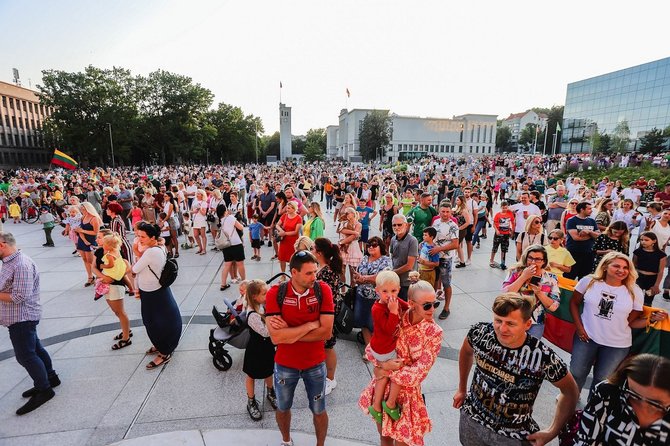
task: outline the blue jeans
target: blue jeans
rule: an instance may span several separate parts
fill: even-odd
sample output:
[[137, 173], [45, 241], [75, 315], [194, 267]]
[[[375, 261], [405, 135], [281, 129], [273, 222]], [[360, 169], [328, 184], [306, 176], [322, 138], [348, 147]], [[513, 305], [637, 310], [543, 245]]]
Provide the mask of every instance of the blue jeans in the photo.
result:
[[526, 332], [529, 334], [537, 338], [537, 339], [541, 339], [543, 335], [544, 329], [544, 323], [540, 324], [536, 323], [533, 323], [529, 330]]
[[36, 332], [36, 327], [39, 321], [25, 321], [13, 324], [8, 327], [10, 339], [12, 344], [17, 362], [26, 369], [29, 375], [33, 380], [34, 386], [38, 391], [47, 390], [50, 386], [48, 377], [55, 374], [49, 354], [42, 346]]
[[358, 328], [368, 328], [372, 333], [373, 329], [373, 325], [371, 311], [372, 307], [376, 301], [376, 299], [369, 299], [357, 293], [356, 295], [354, 309], [354, 326]]
[[593, 364], [593, 379], [591, 387], [591, 392], [595, 385], [604, 380], [614, 371], [627, 355], [630, 349], [629, 347], [624, 348], [610, 347], [601, 345], [592, 340], [584, 342], [575, 334], [573, 341], [573, 346], [570, 364], [570, 370], [581, 392]]
[[333, 195], [331, 194], [327, 194], [326, 197], [326, 209], [329, 210], [333, 208]]
[[274, 372], [274, 385], [277, 401], [277, 409], [280, 411], [289, 411], [292, 406], [295, 389], [300, 378], [302, 377], [306, 391], [309, 403], [309, 407], [313, 414], [318, 415], [326, 411], [325, 398], [326, 374], [326, 368], [325, 361], [309, 369], [301, 370], [292, 368], [284, 367], [275, 363]]
[[479, 218], [475, 227], [472, 241], [473, 245], [480, 242], [480, 232], [485, 226], [487, 222], [487, 220], [484, 216], [484, 218]]

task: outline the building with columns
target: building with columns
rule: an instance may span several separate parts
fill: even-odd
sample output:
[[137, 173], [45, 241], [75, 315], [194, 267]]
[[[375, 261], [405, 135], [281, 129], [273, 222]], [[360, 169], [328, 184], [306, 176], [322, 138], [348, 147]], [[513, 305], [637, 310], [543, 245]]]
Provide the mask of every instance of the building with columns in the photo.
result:
[[[431, 155], [440, 156], [481, 155], [495, 153], [496, 125], [497, 115], [479, 114], [468, 114], [445, 118], [416, 117], [391, 114], [392, 138], [383, 160], [387, 162], [403, 161]], [[332, 158], [339, 158], [347, 160], [360, 155], [359, 131], [364, 118], [373, 109], [342, 109], [339, 116], [339, 126], [327, 126], [327, 157]]]
[[280, 118], [280, 161], [285, 161], [292, 158], [292, 146], [291, 123], [291, 108], [282, 103], [279, 104]]
[[52, 111], [40, 103], [36, 92], [27, 88], [0, 81], [0, 168], [9, 168], [21, 166], [40, 167], [48, 166], [51, 159], [52, 151], [45, 148], [41, 132], [45, 120]]

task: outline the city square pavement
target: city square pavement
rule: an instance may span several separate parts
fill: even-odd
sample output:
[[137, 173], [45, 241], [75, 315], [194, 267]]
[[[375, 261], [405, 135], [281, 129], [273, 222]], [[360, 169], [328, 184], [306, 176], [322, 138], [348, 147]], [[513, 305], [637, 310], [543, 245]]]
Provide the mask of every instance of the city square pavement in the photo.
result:
[[[243, 351], [230, 347], [233, 364], [230, 370], [222, 372], [214, 368], [208, 348], [208, 332], [215, 324], [211, 314], [212, 304], [222, 306], [222, 298], [236, 299], [237, 286], [219, 292], [222, 255], [216, 251], [200, 257], [191, 250], [181, 250], [179, 276], [172, 288], [184, 321], [182, 339], [170, 363], [152, 372], [144, 369], [150, 358], [143, 354], [150, 344], [141, 323], [140, 302], [133, 298], [125, 298], [125, 306], [133, 325], [133, 345], [118, 351], [112, 351], [113, 338], [119, 331], [118, 321], [103, 300], [93, 302], [93, 288], [83, 288], [86, 277], [81, 258], [72, 255], [73, 247], [67, 238], [55, 234], [56, 248], [43, 248], [44, 236], [39, 224], [5, 224], [5, 231], [14, 232], [19, 247], [35, 260], [41, 273], [41, 296], [44, 314], [37, 330], [51, 356], [62, 383], [56, 390], [56, 397], [32, 413], [19, 417], [14, 413], [25, 401], [20, 394], [33, 385], [24, 369], [16, 364], [6, 328], [0, 331], [0, 441], [2, 445], [94, 445], [120, 444], [201, 445], [228, 444], [265, 445], [279, 444], [280, 438], [272, 411], [264, 397], [262, 385], [257, 382], [257, 397], [263, 402], [264, 418], [259, 422], [252, 421], [247, 414], [242, 365]], [[434, 430], [426, 436], [426, 445], [457, 444], [459, 412], [450, 406], [458, 380], [458, 351], [471, 324], [491, 319], [490, 305], [501, 286], [504, 273], [488, 267], [491, 239], [490, 235], [475, 252], [472, 266], [454, 270], [451, 315], [446, 321], [436, 321], [444, 328], [443, 350], [422, 386]], [[371, 378], [370, 365], [362, 360], [362, 345], [357, 344], [354, 332], [349, 338], [338, 340], [337, 388], [326, 398], [330, 420], [328, 444], [339, 446], [377, 443], [378, 437], [374, 422], [357, 408], [358, 395]], [[313, 426], [303, 388], [299, 386], [294, 404], [292, 425], [296, 445], [313, 444]], [[535, 406], [535, 418], [545, 428], [551, 422], [557, 390], [545, 382]], [[247, 277], [267, 279], [279, 271], [278, 261], [270, 261], [271, 248], [263, 247], [261, 262], [247, 261]], [[332, 214], [326, 214], [327, 236], [336, 237]]]

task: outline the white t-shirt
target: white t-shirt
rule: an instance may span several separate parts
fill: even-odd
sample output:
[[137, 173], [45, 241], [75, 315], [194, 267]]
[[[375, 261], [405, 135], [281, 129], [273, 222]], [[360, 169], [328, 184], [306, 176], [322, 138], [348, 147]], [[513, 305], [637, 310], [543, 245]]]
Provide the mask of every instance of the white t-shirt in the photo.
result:
[[526, 220], [530, 215], [534, 215], [541, 216], [541, 212], [539, 208], [535, 204], [531, 203], [525, 205], [522, 203], [518, 203], [508, 207], [515, 215], [515, 227], [514, 231], [519, 233], [525, 231]]
[[236, 219], [234, 215], [230, 215], [226, 217], [221, 221], [221, 230], [228, 236], [232, 246], [242, 244], [242, 241], [235, 227]]
[[186, 195], [191, 198], [194, 198], [196, 193], [198, 189], [196, 185], [190, 185], [186, 186]]
[[658, 244], [659, 248], [663, 248], [663, 247], [670, 237], [670, 224], [664, 227], [657, 221], [651, 230], [657, 236], [658, 240]]
[[620, 193], [623, 198], [632, 200], [634, 203], [638, 203], [639, 200], [642, 194], [640, 190], [636, 188], [627, 187]]
[[600, 345], [619, 348], [626, 348], [632, 346], [632, 333], [628, 323], [628, 317], [632, 310], [643, 311], [643, 292], [636, 284], [634, 288], [634, 299], [625, 286], [614, 287], [608, 285], [603, 281], [594, 281], [592, 285], [588, 287], [592, 280], [592, 277], [583, 277], [574, 289], [584, 295], [584, 305], [581, 317], [586, 332], [591, 339]]
[[133, 266], [132, 271], [137, 274], [136, 278], [138, 289], [149, 292], [158, 290], [161, 286], [156, 276], [160, 277], [167, 258], [164, 250], [160, 247], [153, 247], [146, 250]]

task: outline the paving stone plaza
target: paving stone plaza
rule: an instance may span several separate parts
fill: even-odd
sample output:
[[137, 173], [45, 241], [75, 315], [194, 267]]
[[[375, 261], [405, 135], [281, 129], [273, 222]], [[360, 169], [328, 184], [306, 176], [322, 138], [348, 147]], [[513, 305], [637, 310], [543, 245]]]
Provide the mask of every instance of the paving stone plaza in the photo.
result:
[[[222, 298], [235, 299], [237, 291], [235, 285], [224, 292], [219, 291], [222, 254], [210, 251], [205, 257], [184, 250], [179, 258], [180, 274], [172, 288], [184, 322], [182, 339], [172, 361], [163, 368], [151, 371], [144, 369], [149, 360], [143, 352], [151, 345], [141, 324], [140, 301], [126, 297], [125, 306], [133, 325], [133, 344], [121, 351], [111, 351], [112, 339], [119, 331], [118, 321], [103, 300], [94, 302], [92, 289], [83, 287], [86, 277], [81, 259], [72, 255], [73, 246], [65, 237], [55, 237], [56, 248], [43, 248], [44, 236], [39, 224], [5, 224], [5, 230], [14, 233], [19, 248], [35, 260], [41, 273], [43, 317], [38, 327], [40, 337], [51, 355], [62, 382], [56, 390], [56, 397], [34, 412], [21, 417], [15, 415], [15, 410], [25, 402], [20, 393], [33, 386], [24, 369], [15, 362], [7, 330], [0, 330], [0, 440], [2, 446], [47, 445], [99, 446], [111, 444], [140, 445], [212, 445], [216, 444], [275, 445], [281, 441], [273, 413], [265, 399], [263, 420], [253, 422], [247, 414], [242, 361], [244, 352], [230, 347], [234, 366], [224, 373], [214, 368], [208, 348], [208, 333], [215, 323], [211, 315], [212, 304], [222, 306]], [[438, 322], [444, 330], [443, 349], [423, 386], [433, 430], [426, 438], [426, 445], [457, 445], [459, 412], [450, 406], [458, 380], [458, 350], [471, 323], [491, 320], [490, 304], [501, 287], [504, 273], [487, 265], [492, 240], [490, 236], [474, 254], [472, 265], [453, 272], [454, 292], [450, 318]], [[371, 378], [370, 365], [362, 360], [362, 348], [353, 335], [337, 342], [337, 388], [326, 398], [330, 421], [327, 444], [338, 446], [379, 443], [374, 421], [357, 408], [358, 395]], [[314, 444], [312, 419], [303, 390], [300, 385], [294, 402], [292, 427], [296, 446]], [[535, 405], [535, 419], [545, 428], [552, 419], [557, 389], [545, 383]], [[263, 247], [261, 262], [246, 261], [248, 278], [268, 278], [279, 271], [278, 261], [270, 261], [271, 248]], [[327, 214], [326, 236], [336, 238], [331, 214]], [[262, 386], [257, 382], [257, 397], [263, 394]], [[567, 362], [569, 355], [559, 352]], [[247, 246], [247, 259], [251, 251]]]

